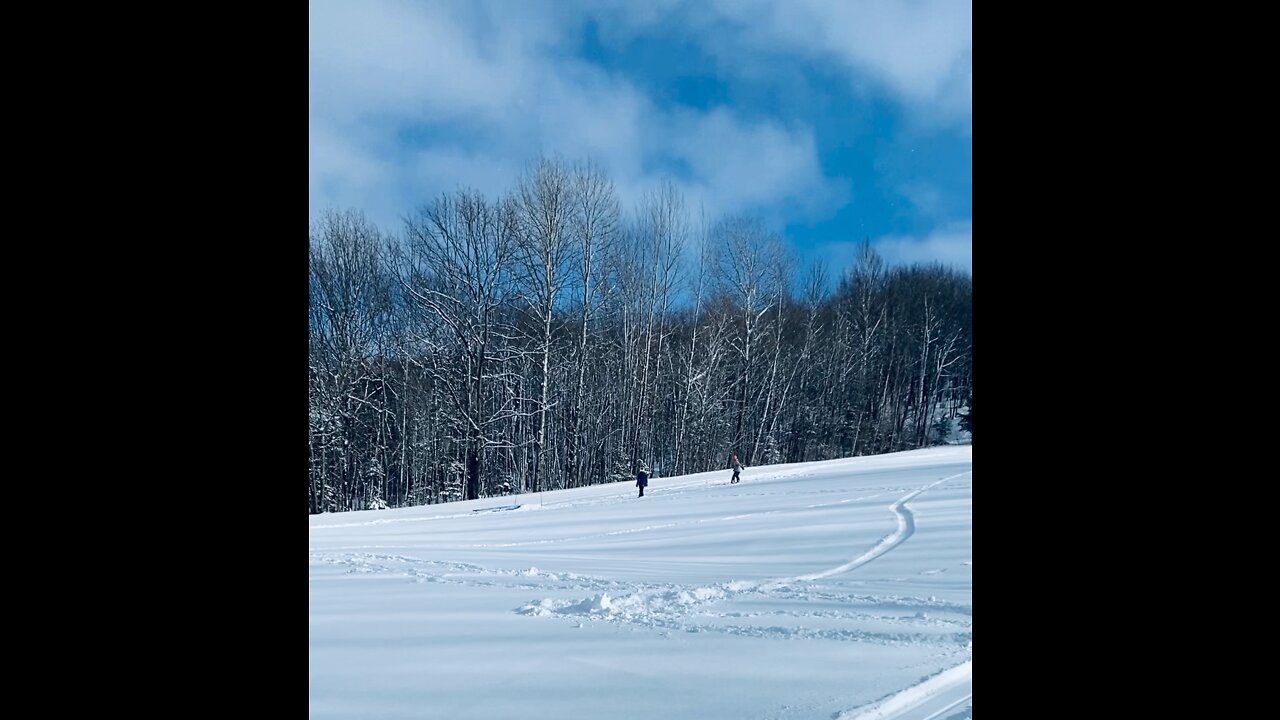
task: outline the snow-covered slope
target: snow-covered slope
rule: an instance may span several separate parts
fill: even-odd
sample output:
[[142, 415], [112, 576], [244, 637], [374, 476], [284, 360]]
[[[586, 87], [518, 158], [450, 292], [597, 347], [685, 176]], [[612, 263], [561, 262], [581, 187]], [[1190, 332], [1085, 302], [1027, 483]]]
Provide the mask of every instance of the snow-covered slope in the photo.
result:
[[653, 480], [641, 499], [632, 483], [405, 509], [309, 517], [310, 716], [316, 718], [591, 718], [663, 720], [678, 718], [963, 718], [971, 716], [971, 565], [972, 497], [971, 446], [951, 446], [889, 455], [745, 469], [741, 484], [728, 485], [729, 470]]

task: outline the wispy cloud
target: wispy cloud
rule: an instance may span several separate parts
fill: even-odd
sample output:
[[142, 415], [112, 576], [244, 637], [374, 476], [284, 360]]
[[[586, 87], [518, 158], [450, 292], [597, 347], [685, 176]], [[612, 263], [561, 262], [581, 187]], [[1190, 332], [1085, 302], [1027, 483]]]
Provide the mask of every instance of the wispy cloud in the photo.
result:
[[[891, 235], [870, 239], [871, 244], [878, 254], [890, 265], [904, 265], [937, 262], [955, 269], [972, 273], [972, 223], [968, 220], [953, 222], [922, 236]], [[834, 271], [833, 279], [844, 269], [852, 266], [856, 258], [859, 242], [851, 241], [836, 241], [822, 244], [813, 250], [808, 260], [821, 260]]]
[[875, 85], [907, 105], [920, 123], [968, 123], [972, 105], [972, 0], [712, 0], [708, 3], [689, 3], [678, 0], [638, 3], [627, 0], [604, 0], [603, 5], [611, 9], [609, 29], [617, 36], [628, 37], [659, 30], [695, 35], [718, 54], [725, 72], [769, 72], [780, 56], [803, 56], [819, 62], [833, 63], [844, 71], [851, 86], [862, 93]]
[[887, 236], [874, 241], [874, 247], [888, 262], [898, 264], [937, 262], [972, 273], [972, 222], [966, 221], [949, 224], [923, 237]]
[[834, 59], [844, 64], [853, 84], [880, 82], [926, 121], [967, 121], [972, 107], [971, 8], [970, 0], [932, 0], [909, 2], [898, 0], [868, 0], [856, 3], [845, 0], [796, 0], [787, 4], [763, 0], [717, 0], [716, 6], [724, 14], [744, 22], [744, 37], [754, 44]]
[[[662, 108], [630, 82], [574, 57], [564, 49], [568, 33], [543, 13], [527, 13], [529, 22], [500, 22], [480, 10], [505, 11], [515, 5], [492, 5], [312, 2], [310, 19], [311, 213], [331, 204], [357, 204], [383, 225], [438, 193], [464, 184], [493, 194], [511, 186], [524, 163], [541, 152], [594, 160], [610, 172], [628, 204], [673, 173], [691, 202], [717, 214], [752, 211], [767, 212], [771, 206], [791, 205], [808, 212], [840, 200], [839, 184], [823, 176], [811, 131], [758, 119], [748, 120], [723, 107], [701, 112], [685, 108]], [[390, 142], [389, 137], [411, 138], [404, 142]]]

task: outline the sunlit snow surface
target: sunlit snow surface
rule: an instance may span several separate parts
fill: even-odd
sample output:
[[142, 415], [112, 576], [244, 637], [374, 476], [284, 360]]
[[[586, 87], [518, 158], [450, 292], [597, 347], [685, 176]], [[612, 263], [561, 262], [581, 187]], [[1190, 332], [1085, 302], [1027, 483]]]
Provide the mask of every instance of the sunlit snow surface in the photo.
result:
[[746, 468], [740, 484], [728, 485], [731, 470], [651, 480], [642, 499], [632, 483], [411, 508], [309, 517], [309, 710], [311, 718], [589, 718], [663, 720], [679, 718], [885, 718], [955, 720], [972, 716], [972, 445], [839, 460]]

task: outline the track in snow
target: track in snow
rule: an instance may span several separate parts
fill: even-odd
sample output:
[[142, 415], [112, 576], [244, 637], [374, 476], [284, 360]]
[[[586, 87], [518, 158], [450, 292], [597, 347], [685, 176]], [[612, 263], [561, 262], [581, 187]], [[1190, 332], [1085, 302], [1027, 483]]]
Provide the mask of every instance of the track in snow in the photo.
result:
[[885, 537], [871, 549], [854, 559], [835, 568], [787, 579], [774, 581], [764, 584], [770, 587], [789, 582], [815, 580], [847, 572], [878, 558], [899, 545], [914, 534], [915, 530], [914, 514], [904, 504], [922, 493], [946, 481], [971, 473], [973, 471], [966, 471], [945, 477], [905, 495], [889, 507], [899, 521], [897, 529]]
[[929, 677], [917, 684], [863, 707], [841, 712], [834, 716], [835, 720], [885, 720], [889, 718], [896, 720], [935, 720], [972, 698], [972, 660], [967, 661]]

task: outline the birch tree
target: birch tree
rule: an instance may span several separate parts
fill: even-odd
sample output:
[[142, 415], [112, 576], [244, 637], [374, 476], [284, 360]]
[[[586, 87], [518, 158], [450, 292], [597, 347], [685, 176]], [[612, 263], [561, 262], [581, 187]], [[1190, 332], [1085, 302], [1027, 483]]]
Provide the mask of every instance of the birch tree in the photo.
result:
[[515, 204], [505, 201], [491, 203], [474, 191], [459, 191], [452, 196], [444, 195], [406, 221], [406, 249], [399, 264], [401, 284], [421, 316], [417, 338], [424, 351], [446, 361], [428, 364], [434, 379], [440, 383], [449, 408], [455, 415], [465, 470], [465, 499], [480, 497], [480, 467], [485, 448], [505, 444], [497, 435], [497, 424], [515, 411], [511, 398], [492, 399], [493, 384], [502, 377], [503, 364], [510, 352], [502, 309], [511, 302], [511, 275], [518, 223]]
[[534, 337], [539, 364], [539, 382], [536, 400], [536, 434], [532, 443], [530, 490], [537, 492], [545, 483], [544, 453], [547, 447], [548, 412], [550, 408], [553, 328], [557, 320], [556, 313], [557, 302], [569, 281], [573, 204], [572, 178], [562, 162], [542, 158], [519, 183], [517, 194], [521, 231], [519, 254], [523, 268], [525, 303], [534, 322]]

